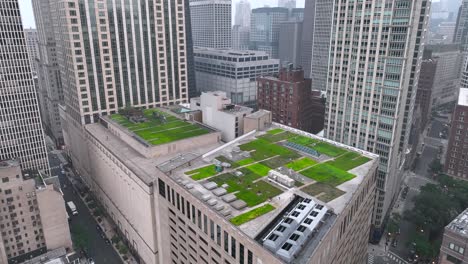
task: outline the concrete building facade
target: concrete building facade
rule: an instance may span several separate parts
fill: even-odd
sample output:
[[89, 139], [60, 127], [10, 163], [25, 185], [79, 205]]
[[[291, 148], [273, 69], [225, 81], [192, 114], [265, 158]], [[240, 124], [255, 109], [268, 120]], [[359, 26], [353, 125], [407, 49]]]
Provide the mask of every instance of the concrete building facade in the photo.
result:
[[250, 35], [250, 27], [245, 27], [238, 25], [234, 25], [232, 29], [232, 49], [235, 50], [247, 50], [249, 49]]
[[279, 73], [279, 77], [267, 76], [257, 78], [257, 91], [258, 89], [257, 102], [258, 108], [272, 112], [272, 121], [296, 128], [308, 132], [316, 133], [319, 131], [312, 131], [313, 123], [323, 121], [323, 117], [321, 120], [313, 120], [312, 92], [310, 88], [311, 79], [304, 79], [304, 73], [302, 69], [296, 69], [282, 68]]
[[305, 77], [313, 79], [312, 86], [313, 90], [325, 91], [328, 80], [328, 71], [330, 51], [330, 42], [332, 30], [334, 3], [327, 0], [310, 0], [305, 2], [305, 13], [303, 23], [303, 28], [308, 30], [303, 30], [302, 36], [301, 53], [302, 53], [300, 65], [304, 69]]
[[202, 92], [213, 91], [221, 91], [226, 92], [227, 97], [232, 100], [232, 103], [254, 107], [257, 99], [256, 77], [264, 75], [272, 75], [278, 73], [279, 69], [279, 60], [270, 58], [266, 52], [253, 51], [220, 50], [196, 48], [194, 52], [195, 56], [195, 65], [197, 86]]
[[202, 112], [202, 122], [207, 125], [215, 128], [221, 132], [221, 137], [223, 141], [228, 142], [244, 134], [244, 117], [252, 113], [253, 109], [248, 107], [232, 104], [230, 99], [228, 99], [225, 92], [218, 91], [216, 92], [203, 92], [199, 98], [192, 98], [190, 104], [190, 110], [198, 110]]
[[468, 260], [466, 251], [468, 248], [468, 209], [467, 209], [456, 217], [450, 224], [445, 227], [442, 244], [441, 245], [439, 257], [439, 264], [454, 264], [452, 263], [467, 264]]
[[432, 93], [434, 86], [434, 80], [436, 75], [437, 65], [437, 59], [426, 59], [422, 61], [421, 66], [420, 74], [417, 91], [416, 100], [415, 104], [420, 107], [421, 111], [421, 128], [425, 128], [429, 120], [431, 114], [432, 106]]
[[[140, 263], [282, 263], [350, 263], [362, 263], [365, 258], [370, 225], [370, 217], [374, 201], [375, 175], [378, 156], [341, 145], [336, 146], [366, 157], [366, 162], [352, 171], [354, 179], [337, 187], [344, 192], [341, 196], [325, 203], [295, 188], [289, 189], [275, 185], [284, 194], [274, 199], [276, 209], [264, 217], [236, 227], [228, 220], [251, 209], [243, 207], [237, 207], [217, 196], [204, 187], [205, 181], [196, 180], [188, 175], [192, 170], [210, 165], [218, 159], [226, 163], [236, 155], [241, 155], [238, 150], [240, 144], [251, 142], [269, 133], [254, 132], [226, 144], [220, 143], [221, 133], [214, 131], [202, 136], [155, 146], [146, 145], [138, 141], [111, 116], [102, 118], [100, 123], [85, 125], [93, 176], [86, 180], [126, 238], [131, 249], [139, 258]], [[295, 255], [284, 258], [264, 246], [261, 241], [269, 238], [269, 230], [276, 225], [276, 221], [285, 217], [283, 210], [306, 203], [323, 212], [315, 221], [317, 232], [307, 240], [297, 242], [305, 247]], [[275, 124], [273, 132], [280, 130], [317, 140], [324, 140], [304, 132]], [[337, 144], [327, 140], [325, 144]], [[221, 173], [231, 173], [227, 170]]]
[[251, 19], [251, 6], [249, 1], [247, 0], [240, 0], [240, 1], [236, 3], [236, 9], [234, 25], [238, 25], [242, 27], [250, 27]]
[[216, 48], [231, 48], [231, 31], [232, 23], [231, 25], [232, 0], [189, 0], [190, 4], [190, 11], [193, 40], [193, 45], [197, 47]]
[[53, 138], [57, 146], [64, 146], [64, 142], [59, 112], [59, 104], [64, 104], [64, 98], [57, 55], [57, 47], [55, 39], [55, 29], [57, 26], [50, 20], [51, 12], [50, 0], [36, 1], [33, 2], [36, 23], [38, 30], [38, 41], [39, 49], [36, 61], [37, 68], [38, 90], [39, 100], [42, 120], [46, 133]]
[[434, 78], [434, 82], [432, 94], [432, 107], [436, 108], [447, 104], [456, 102], [458, 99], [458, 92], [462, 68], [465, 58], [465, 54], [460, 49], [460, 45], [454, 44], [450, 44], [448, 45], [427, 45], [425, 49], [425, 53], [431, 54], [432, 59], [437, 60], [437, 66]]
[[468, 170], [466, 161], [468, 160], [468, 144], [465, 142], [468, 137], [468, 118], [465, 116], [468, 115], [468, 88], [460, 88], [457, 104], [452, 115], [452, 120], [450, 129], [449, 142], [447, 149], [446, 159], [444, 164], [447, 174], [458, 178], [468, 180]]
[[301, 58], [302, 54], [301, 43], [303, 31], [303, 21], [290, 21], [288, 22], [284, 22], [280, 24], [279, 35], [279, 51], [278, 57], [281, 63], [283, 64], [288, 62], [293, 64], [296, 67], [301, 64]]
[[48, 250], [53, 250], [64, 247], [68, 250], [72, 250], [72, 244], [65, 205], [61, 192], [52, 185], [46, 185], [41, 175], [36, 171], [22, 171], [20, 163], [16, 161], [2, 161], [0, 164], [0, 170], [1, 188], [0, 197], [3, 209], [0, 214], [0, 236], [2, 243], [0, 253], [0, 257], [1, 263], [13, 262], [16, 261], [21, 262], [35, 255], [39, 255]]
[[468, 45], [468, 2], [467, 0], [463, 0], [460, 8], [458, 14], [454, 33], [453, 42], [453, 43], [461, 45], [461, 48], [465, 51], [467, 51]]
[[0, 96], [0, 115], [2, 119], [0, 126], [0, 160], [19, 159], [24, 169], [33, 169], [42, 170], [46, 173], [49, 173], [49, 168], [47, 156], [46, 146], [44, 138], [35, 86], [27, 49], [27, 45], [25, 35], [22, 24], [18, 0], [0, 1], [0, 9], [5, 13], [0, 18], [0, 24], [4, 25], [0, 30], [3, 43], [0, 47]]
[[250, 30], [250, 49], [255, 50], [267, 52], [270, 57], [276, 59], [278, 58], [279, 46], [279, 28], [281, 23], [288, 21], [289, 15], [289, 11], [287, 8], [277, 7], [273, 8], [267, 7], [262, 8], [252, 9], [251, 23]]
[[24, 34], [26, 41], [26, 45], [30, 63], [32, 72], [34, 76], [37, 76], [36, 59], [37, 59], [39, 54], [38, 41], [38, 33], [36, 29], [30, 28], [28, 29], [24, 29]]
[[296, 8], [296, 0], [278, 0], [278, 7], [288, 8], [289, 9]]
[[[375, 0], [370, 4], [358, 4], [354, 1], [335, 1], [332, 32], [330, 61], [327, 90], [327, 104], [324, 137], [381, 155], [377, 183], [377, 200], [374, 213], [374, 235], [372, 240], [379, 240], [383, 231], [382, 226], [401, 186], [403, 173], [399, 173], [405, 162], [405, 154], [409, 148], [408, 143], [415, 101], [420, 66], [425, 40], [425, 30], [427, 26], [430, 2], [425, 0], [413, 1], [395, 1], [391, 3], [380, 0]], [[372, 27], [354, 27], [354, 23], [362, 20], [362, 14], [381, 14], [380, 18], [368, 18], [374, 22]], [[350, 6], [355, 6], [352, 12], [347, 11]], [[389, 28], [389, 24], [383, 21], [393, 21], [390, 25], [395, 27]]]

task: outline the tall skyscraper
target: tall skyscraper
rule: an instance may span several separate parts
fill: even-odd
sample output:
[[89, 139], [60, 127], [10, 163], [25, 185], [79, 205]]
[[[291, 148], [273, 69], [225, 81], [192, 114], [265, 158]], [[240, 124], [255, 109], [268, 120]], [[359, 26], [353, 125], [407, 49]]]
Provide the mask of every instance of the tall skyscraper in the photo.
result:
[[237, 50], [247, 50], [249, 49], [250, 31], [250, 27], [245, 27], [238, 25], [234, 25], [232, 29], [232, 49]]
[[[416, 89], [418, 81], [420, 64], [430, 3], [426, 0], [399, 0], [391, 2], [380, 0], [375, 0], [370, 4], [363, 4], [353, 1], [335, 1], [333, 20], [328, 86], [327, 91], [327, 106], [325, 120], [325, 137], [381, 155], [377, 180], [377, 199], [373, 220], [375, 238], [379, 238], [382, 232], [381, 227], [389, 208], [395, 199], [401, 184], [402, 176], [401, 169], [405, 161], [412, 114], [415, 102]], [[379, 17], [367, 18], [373, 26], [368, 26], [367, 22], [362, 22], [362, 14], [373, 14]], [[365, 23], [357, 28], [356, 23]], [[351, 6], [353, 11], [349, 12]]]
[[36, 0], [35, 12], [46, 13], [43, 9], [50, 9], [50, 15], [41, 19], [51, 20], [37, 25], [43, 27], [51, 22], [54, 26], [57, 57], [64, 96], [64, 106], [59, 106], [64, 139], [73, 162], [83, 175], [89, 172], [86, 141], [82, 125], [97, 122], [100, 116], [116, 113], [119, 109], [131, 106], [143, 108], [150, 108], [188, 102], [189, 92], [194, 85], [191, 81], [191, 47], [186, 46], [191, 42], [187, 27], [190, 23], [190, 16], [186, 16], [189, 1], [141, 1], [132, 5], [118, 1], [85, 1], [51, 0], [48, 5]]
[[27, 47], [20, 14], [18, 0], [10, 0], [6, 1], [0, 1], [0, 9], [3, 13], [0, 17], [0, 31], [1, 35], [0, 56], [0, 97], [0, 160], [20, 159], [22, 169], [35, 169], [42, 170], [48, 173], [49, 168], [46, 148], [37, 98], [34, 85], [32, 72], [28, 54]]
[[59, 104], [64, 104], [64, 99], [59, 67], [57, 57], [57, 49], [55, 37], [55, 30], [57, 26], [51, 20], [50, 0], [33, 0], [35, 19], [38, 30], [38, 42], [39, 50], [37, 58], [37, 71], [39, 102], [41, 106], [41, 113], [43, 124], [47, 132], [54, 140], [57, 146], [62, 146], [64, 142], [59, 112]]
[[191, 23], [193, 38], [193, 45], [198, 47], [217, 48], [231, 48], [231, 31], [232, 23], [231, 25], [232, 0], [190, 0], [190, 9]]
[[333, 2], [328, 0], [310, 0], [305, 2], [305, 8], [303, 24], [303, 28], [308, 30], [303, 30], [302, 37], [302, 59], [301, 64], [304, 70], [305, 76], [312, 79], [312, 89], [325, 91], [328, 78], [328, 71], [330, 51], [330, 43], [333, 14]]
[[36, 29], [31, 28], [29, 29], [24, 29], [25, 36], [28, 55], [31, 66], [32, 72], [33, 70], [33, 75], [37, 75], [36, 63], [35, 61], [38, 57], [39, 53], [38, 44], [38, 33]]
[[251, 6], [249, 1], [245, 0], [242, 0], [236, 3], [236, 11], [234, 25], [239, 25], [243, 27], [250, 27], [251, 19]]
[[296, 0], [278, 0], [278, 7], [282, 7], [286, 8], [291, 9], [296, 7]]
[[462, 4], [459, 9], [455, 30], [453, 42], [456, 44], [461, 44], [461, 45], [464, 51], [468, 50], [468, 0], [463, 0]]
[[268, 53], [272, 58], [278, 58], [279, 32], [280, 23], [287, 21], [289, 16], [289, 10], [286, 8], [274, 7], [276, 8], [265, 7], [261, 8], [253, 9], [252, 12], [250, 34], [250, 49], [264, 51]]
[[288, 21], [280, 24], [279, 35], [279, 50], [278, 56], [282, 64], [287, 62], [292, 63], [296, 67], [300, 65], [302, 53], [301, 50], [301, 43], [303, 31], [303, 21]]

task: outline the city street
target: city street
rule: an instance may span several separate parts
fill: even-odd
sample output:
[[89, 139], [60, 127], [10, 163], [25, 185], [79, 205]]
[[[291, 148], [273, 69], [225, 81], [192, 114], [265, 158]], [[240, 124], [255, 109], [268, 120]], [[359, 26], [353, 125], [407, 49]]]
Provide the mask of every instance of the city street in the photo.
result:
[[64, 199], [66, 202], [73, 201], [77, 207], [78, 215], [70, 216], [72, 220], [70, 222], [70, 229], [78, 226], [85, 231], [89, 240], [89, 244], [87, 250], [89, 257], [93, 258], [96, 264], [105, 264], [109, 263], [116, 264], [122, 263], [121, 259], [110, 244], [106, 244], [105, 240], [101, 237], [96, 228], [98, 223], [94, 219], [86, 206], [77, 194], [73, 192], [72, 186], [68, 178], [61, 173], [60, 165], [61, 161], [57, 154], [49, 153], [49, 157], [52, 175], [59, 175], [60, 181], [64, 195]]

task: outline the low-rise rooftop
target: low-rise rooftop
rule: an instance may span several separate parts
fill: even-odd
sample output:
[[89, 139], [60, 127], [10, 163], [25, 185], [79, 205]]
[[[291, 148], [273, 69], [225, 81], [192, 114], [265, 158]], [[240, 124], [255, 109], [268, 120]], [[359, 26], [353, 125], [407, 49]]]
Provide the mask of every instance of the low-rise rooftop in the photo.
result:
[[467, 209], [455, 218], [446, 228], [464, 237], [468, 238], [468, 207]]

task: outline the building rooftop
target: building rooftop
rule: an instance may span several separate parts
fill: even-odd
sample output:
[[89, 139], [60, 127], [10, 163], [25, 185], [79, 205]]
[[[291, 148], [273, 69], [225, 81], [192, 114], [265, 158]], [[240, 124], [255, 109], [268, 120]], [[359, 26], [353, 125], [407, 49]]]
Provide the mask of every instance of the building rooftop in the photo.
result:
[[[252, 132], [217, 148], [190, 162], [190, 166], [180, 166], [169, 175], [194, 195], [206, 203], [222, 216], [228, 219], [247, 235], [256, 240], [288, 263], [294, 261], [294, 256], [309, 257], [336, 218], [342, 211], [370, 170], [375, 168], [378, 156], [347, 146], [336, 143], [299, 130], [275, 124], [266, 132]], [[296, 229], [302, 230], [303, 236], [299, 236], [294, 244], [290, 242], [290, 234], [297, 233]], [[309, 254], [299, 254], [300, 249], [312, 245]], [[287, 227], [281, 235], [275, 230], [282, 225]], [[312, 232], [315, 234], [311, 240], [308, 234]], [[268, 241], [271, 237], [275, 242]], [[282, 223], [290, 221], [287, 225]]]
[[455, 218], [446, 228], [451, 230], [451, 231], [456, 233], [464, 237], [468, 238], [468, 207], [467, 209]]
[[159, 145], [183, 139], [194, 137], [201, 135], [211, 133], [210, 129], [200, 124], [182, 120], [164, 111], [156, 109], [147, 109], [138, 114], [134, 115], [114, 114], [110, 116], [110, 119], [137, 136], [139, 139], [152, 145]]
[[207, 54], [220, 56], [237, 57], [244, 57], [261, 56], [263, 60], [269, 59], [268, 55], [265, 51], [247, 50], [224, 49], [219, 49], [200, 47], [195, 47], [194, 50], [195, 55], [200, 56], [196, 54]]
[[[148, 155], [140, 149], [151, 150], [160, 146], [146, 147], [140, 144], [134, 144], [134, 139], [118, 135], [126, 128], [120, 125], [116, 127], [101, 122], [87, 125], [86, 129], [92, 136], [92, 141], [97, 141], [119, 161], [125, 165], [125, 172], [129, 170], [149, 186], [156, 180], [155, 167], [212, 209], [216, 213], [239, 228], [245, 235], [250, 237], [288, 263], [298, 263], [309, 258], [333, 224], [336, 218], [344, 209], [353, 196], [363, 180], [371, 174], [370, 170], [376, 170], [378, 156], [367, 152], [318, 137], [308, 133], [278, 124], [274, 124], [266, 131], [253, 131], [225, 144], [216, 139], [220, 134], [211, 133], [206, 139], [197, 138], [185, 145], [191, 148], [183, 149], [177, 144], [174, 152], [161, 155], [154, 154]], [[104, 117], [102, 121], [109, 121], [109, 117]]]
[[458, 101], [458, 105], [467, 106], [468, 106], [468, 87], [466, 88], [460, 88], [459, 93]]

